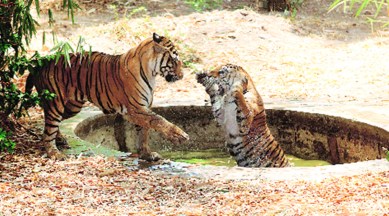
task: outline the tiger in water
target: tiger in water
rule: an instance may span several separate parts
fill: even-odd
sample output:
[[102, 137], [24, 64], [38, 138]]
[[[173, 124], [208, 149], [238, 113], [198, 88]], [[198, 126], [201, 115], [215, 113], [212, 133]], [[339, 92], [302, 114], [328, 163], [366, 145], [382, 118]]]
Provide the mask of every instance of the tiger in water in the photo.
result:
[[173, 82], [184, 78], [181, 69], [182, 63], [173, 43], [167, 38], [154, 33], [152, 37], [143, 41], [138, 45], [122, 55], [111, 55], [99, 52], [70, 55], [70, 67], [64, 65], [65, 58], [61, 57], [57, 63], [53, 60], [28, 76], [26, 83], [26, 92], [31, 92], [34, 85], [39, 93], [48, 90], [57, 96], [52, 100], [42, 100], [45, 121], [43, 138], [44, 146], [49, 157], [57, 159], [64, 159], [65, 155], [58, 150], [56, 144], [66, 143], [58, 128], [62, 120], [73, 117], [81, 111], [83, 104], [88, 101], [100, 108], [106, 114], [116, 113], [122, 115], [124, 119], [136, 125], [138, 138], [136, 145], [140, 158], [151, 161], [159, 160], [161, 156], [157, 153], [151, 151], [148, 142], [149, 129], [155, 129], [173, 143], [181, 143], [189, 139], [188, 135], [178, 127], [150, 110], [153, 100], [153, 95], [156, 85], [156, 76], [160, 75], [168, 82]]
[[247, 167], [284, 167], [290, 165], [280, 145], [276, 142], [269, 129], [266, 122], [266, 116], [263, 102], [261, 97], [257, 91], [251, 78], [247, 72], [242, 67], [229, 64], [219, 66], [215, 69], [209, 72], [201, 72], [196, 74], [197, 81], [205, 87], [207, 93], [210, 97], [211, 101], [213, 114], [219, 124], [224, 128], [226, 135], [226, 145], [229, 152], [237, 162], [238, 166]]

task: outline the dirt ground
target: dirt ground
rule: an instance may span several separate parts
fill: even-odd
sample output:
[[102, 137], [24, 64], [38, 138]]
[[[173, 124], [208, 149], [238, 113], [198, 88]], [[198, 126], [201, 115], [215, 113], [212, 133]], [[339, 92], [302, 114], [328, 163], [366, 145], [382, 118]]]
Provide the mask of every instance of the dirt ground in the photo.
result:
[[[387, 51], [389, 47], [388, 30], [375, 28], [373, 33], [365, 17], [355, 19], [351, 12], [343, 14], [343, 6], [328, 14], [329, 1], [306, 1], [295, 19], [284, 17], [282, 13], [256, 10], [256, 1], [230, 1], [224, 4], [222, 9], [198, 13], [182, 1], [142, 1], [138, 0], [125, 2], [108, 0], [103, 4], [99, 4], [94, 1], [86, 1], [81, 5], [84, 9], [76, 14], [76, 24], [72, 25], [63, 12], [55, 11], [56, 24], [55, 29], [59, 39], [68, 40], [77, 43], [79, 36], [83, 37], [93, 50], [114, 54], [124, 53], [154, 32], [168, 36], [174, 41], [182, 58], [187, 66], [184, 80], [170, 85], [161, 80], [157, 83], [156, 102], [165, 104], [183, 100], [198, 101], [206, 98], [204, 90], [194, 79], [194, 72], [209, 69], [218, 64], [231, 63], [240, 65], [251, 74], [265, 103], [276, 103], [284, 101], [297, 101], [323, 103], [389, 104], [389, 61], [387, 61]], [[43, 14], [40, 20], [42, 24], [32, 49], [42, 50], [41, 35], [44, 30], [50, 33], [46, 18]], [[54, 7], [50, 1], [41, 8]], [[52, 45], [48, 42], [42, 49], [45, 50]]]
[[[343, 7], [327, 14], [327, 9], [330, 1], [306, 0], [295, 19], [284, 17], [282, 13], [257, 10], [256, 1], [225, 1], [223, 7], [213, 11], [197, 12], [183, 1], [172, 0], [162, 1], [158, 0], [148, 1], [137, 0], [121, 1], [103, 0], [80, 1], [82, 9], [76, 13], [76, 24], [72, 25], [63, 11], [55, 10], [55, 32], [60, 40], [69, 40], [76, 43], [81, 35], [94, 50], [112, 54], [122, 54], [154, 32], [170, 37], [175, 43], [186, 66], [184, 79], [172, 84], [166, 84], [162, 78], [158, 80], [155, 95], [156, 104], [172, 104], [182, 102], [202, 104], [207, 97], [203, 88], [194, 80], [194, 72], [211, 68], [216, 64], [232, 63], [240, 65], [250, 73], [266, 105], [294, 101], [300, 103], [332, 104], [389, 105], [389, 78], [387, 54], [389, 47], [389, 32], [385, 29], [376, 29], [373, 33], [364, 18], [354, 19], [352, 13], [343, 13]], [[148, 170], [130, 171], [116, 160], [102, 157], [82, 158], [72, 158], [65, 161], [52, 161], [43, 157], [38, 149], [14, 155], [0, 155], [0, 215], [178, 215], [389, 215], [389, 185], [387, 172], [343, 177], [332, 177], [319, 182], [297, 181], [227, 181], [207, 179], [186, 179], [168, 176], [156, 176]], [[50, 39], [42, 46], [42, 31], [50, 32], [45, 13], [46, 8], [60, 8], [58, 1], [50, 0], [41, 3], [42, 14], [38, 21], [41, 25], [29, 51], [47, 52], [52, 46]], [[25, 148], [38, 142], [34, 140], [24, 143]]]

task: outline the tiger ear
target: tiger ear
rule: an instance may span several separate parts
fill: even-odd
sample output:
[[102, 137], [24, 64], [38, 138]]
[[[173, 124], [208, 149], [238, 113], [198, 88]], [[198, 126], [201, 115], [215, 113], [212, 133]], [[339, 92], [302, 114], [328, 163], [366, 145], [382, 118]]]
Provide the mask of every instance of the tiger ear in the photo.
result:
[[160, 37], [157, 33], [153, 33], [153, 41], [157, 43], [160, 43], [162, 41], [162, 37]]
[[158, 35], [157, 33], [153, 33], [153, 40], [156, 44], [155, 43], [154, 48], [155, 52], [160, 53], [164, 52], [164, 48], [160, 45], [158, 44], [162, 41], [163, 37]]
[[244, 76], [243, 81], [246, 85], [248, 84], [248, 80], [246, 76]]
[[161, 46], [158, 44], [157, 44], [153, 46], [155, 52], [157, 53], [161, 53], [165, 52], [165, 49]]
[[248, 84], [248, 80], [246, 76], [245, 76], [242, 81], [243, 81], [243, 86], [242, 84], [243, 88], [243, 92], [247, 92]]

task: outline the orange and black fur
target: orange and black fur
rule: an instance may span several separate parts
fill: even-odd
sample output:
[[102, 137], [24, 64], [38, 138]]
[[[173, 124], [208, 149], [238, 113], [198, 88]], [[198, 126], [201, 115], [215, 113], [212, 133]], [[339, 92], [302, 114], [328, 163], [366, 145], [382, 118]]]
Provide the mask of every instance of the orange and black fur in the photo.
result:
[[148, 137], [149, 129], [154, 129], [163, 135], [173, 143], [180, 143], [190, 138], [185, 132], [165, 119], [150, 110], [153, 100], [153, 94], [155, 87], [155, 79], [157, 75], [164, 77], [170, 83], [184, 78], [181, 68], [182, 63], [172, 42], [167, 38], [154, 33], [152, 38], [144, 40], [138, 46], [131, 49], [126, 53], [121, 55], [110, 55], [97, 52], [81, 54], [70, 54], [71, 67], [65, 66], [63, 56], [56, 65], [54, 60], [39, 69], [39, 73], [28, 75], [25, 91], [31, 92], [34, 85], [39, 93], [47, 89], [56, 94], [55, 100], [42, 100], [42, 106], [44, 110], [45, 122], [43, 139], [48, 156], [62, 160], [64, 156], [58, 149], [55, 142], [63, 139], [58, 127], [62, 120], [72, 117], [80, 112], [84, 103], [89, 101], [101, 109], [105, 114], [116, 113], [122, 115], [124, 119], [138, 126], [138, 135], [137, 148], [141, 158], [148, 160], [157, 160], [161, 157], [155, 152], [151, 152], [148, 143]]
[[230, 64], [226, 64], [218, 67], [210, 72], [203, 72], [196, 75], [197, 81], [206, 87], [206, 92], [210, 95], [213, 113], [219, 124], [223, 126], [226, 134], [226, 145], [231, 155], [234, 156], [238, 166], [249, 167], [282, 167], [289, 166], [289, 162], [285, 156], [283, 150], [273, 137], [266, 123], [266, 116], [263, 101], [256, 89], [250, 76], [242, 67]]

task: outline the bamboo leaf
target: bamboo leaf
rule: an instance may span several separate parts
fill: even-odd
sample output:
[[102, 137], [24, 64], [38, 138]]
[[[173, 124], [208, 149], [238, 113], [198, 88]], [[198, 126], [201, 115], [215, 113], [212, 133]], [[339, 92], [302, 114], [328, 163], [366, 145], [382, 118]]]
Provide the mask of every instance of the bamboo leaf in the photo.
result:
[[57, 53], [55, 57], [55, 64], [57, 64], [59, 59], [60, 58], [62, 54], [61, 53]]
[[40, 16], [40, 9], [39, 0], [35, 0], [36, 11], [38, 16]]
[[328, 13], [335, 9], [336, 8], [340, 5], [344, 3], [346, 1], [344, 0], [336, 0], [330, 5]]
[[57, 44], [57, 39], [56, 35], [54, 31], [52, 31], [53, 44]]
[[32, 0], [29, 0], [26, 7], [29, 12], [32, 2]]
[[71, 16], [72, 24], [75, 24], [74, 13], [73, 7], [71, 10]]
[[63, 46], [63, 42], [58, 42], [60, 43], [56, 43], [56, 45], [50, 50], [51, 52], [56, 51], [57, 53], [59, 49]]
[[42, 46], [44, 46], [46, 41], [46, 31], [43, 31], [43, 33], [42, 38], [43, 36], [42, 41]]
[[376, 8], [376, 13], [375, 11], [374, 17], [376, 17], [380, 14], [379, 13], [381, 10], [385, 0], [381, 0]]
[[68, 19], [70, 16], [70, 12], [72, 9], [72, 1], [71, 0], [67, 0], [68, 10], [67, 8], [68, 12]]
[[73, 54], [75, 52], [72, 46], [68, 43], [69, 51], [71, 51]]
[[55, 21], [53, 17], [53, 14], [51, 9], [48, 9], [49, 21], [49, 26], [52, 27]]
[[76, 51], [76, 53], [78, 53], [81, 48], [82, 45], [81, 44], [82, 37], [80, 35], [79, 40], [77, 44]]
[[370, 2], [372, 0], [364, 0], [362, 4], [357, 11], [355, 17], [358, 17], [361, 13], [367, 6]]
[[[359, 0], [350, 0], [350, 10], [354, 7], [355, 3], [359, 2]], [[366, 0], [364, 0], [364, 1], [365, 1]]]
[[90, 45], [89, 49], [88, 58], [88, 63], [90, 67], [91, 62], [92, 48]]
[[70, 50], [64, 50], [64, 56], [65, 60], [69, 67], [71, 67], [70, 58], [69, 52], [68, 51]]

